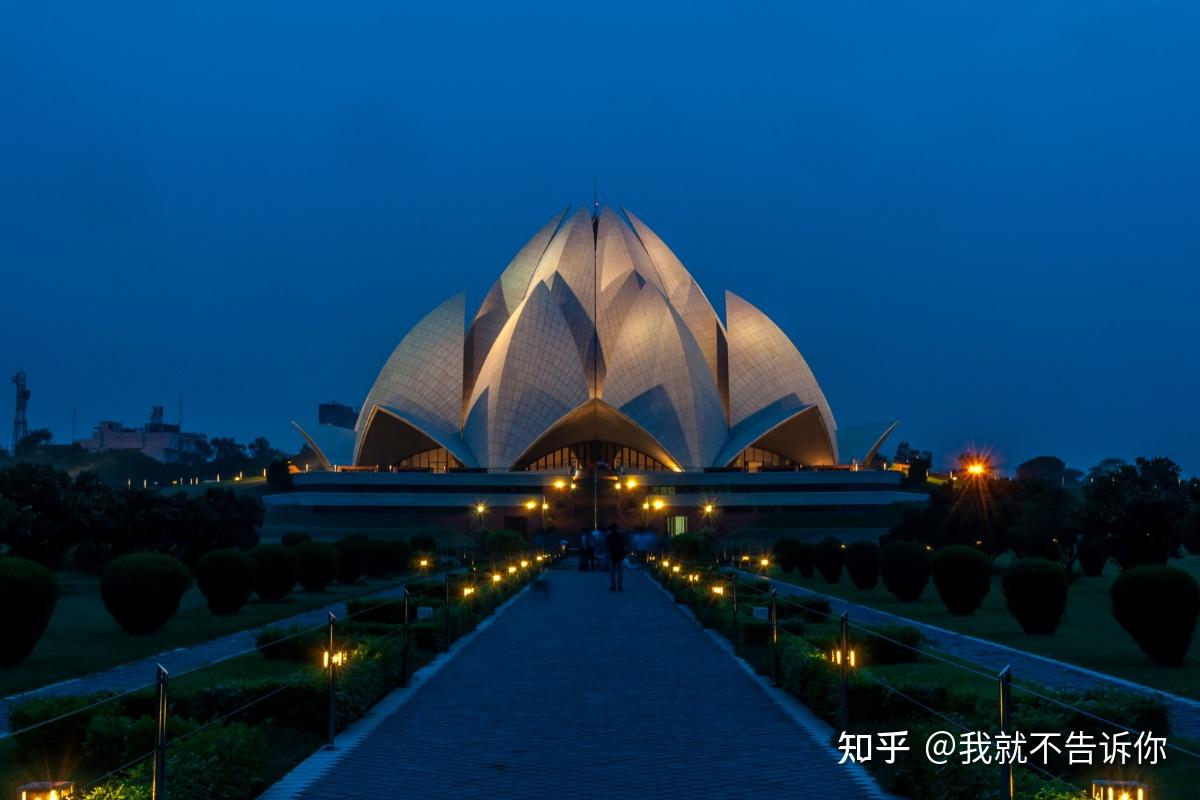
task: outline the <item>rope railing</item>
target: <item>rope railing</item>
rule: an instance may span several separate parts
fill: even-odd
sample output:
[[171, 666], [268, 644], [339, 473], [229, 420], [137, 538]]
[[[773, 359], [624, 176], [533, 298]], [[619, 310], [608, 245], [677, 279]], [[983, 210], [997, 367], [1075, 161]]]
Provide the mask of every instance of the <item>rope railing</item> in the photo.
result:
[[[469, 591], [461, 594], [449, 592], [454, 577], [448, 572], [420, 576], [395, 596], [343, 615], [342, 622], [355, 620], [387, 606], [403, 603], [407, 606], [415, 599], [432, 598], [440, 593], [445, 599], [463, 601], [473, 608], [487, 596]], [[71, 710], [0, 735], [0, 740], [11, 739], [51, 726], [157, 686], [160, 694], [159, 728], [165, 730], [166, 701], [166, 671], [159, 665], [157, 680], [89, 702]], [[207, 721], [172, 740], [172, 744], [179, 744], [204, 731], [225, 723], [234, 717], [312, 677], [311, 669], [300, 668], [292, 679], [270, 688], [260, 695]], [[207, 668], [267, 650], [282, 643], [325, 630], [330, 634], [329, 644], [333, 644], [333, 627], [336, 619], [331, 612], [329, 622], [304, 627], [280, 637], [215, 659], [172, 676], [172, 681], [196, 674]], [[408, 633], [412, 614], [408, 612], [401, 623], [391, 623], [395, 629], [380, 636], [351, 634], [369, 645], [403, 634], [405, 638], [402, 656], [403, 662], [400, 686], [406, 686], [410, 667]], [[533, 580], [553, 560], [553, 556], [542, 556], [511, 572], [505, 567], [501, 573], [505, 593], [512, 590], [510, 579], [515, 577], [521, 585]], [[89, 781], [80, 788], [86, 790], [128, 770], [151, 756], [165, 757], [165, 736], [156, 748]], [[333, 653], [327, 651], [323, 669], [330, 672], [329, 729], [332, 742], [336, 709], [333, 699], [334, 682], [332, 673], [343, 664], [333, 659]], [[434, 610], [435, 615], [440, 611], [447, 623], [456, 604], [452, 602]], [[471, 573], [466, 573], [464, 584], [473, 588], [481, 585]], [[420, 584], [424, 581], [441, 576], [441, 581]], [[484, 610], [484, 616], [494, 612], [497, 606]], [[470, 628], [477, 624], [472, 611]]]

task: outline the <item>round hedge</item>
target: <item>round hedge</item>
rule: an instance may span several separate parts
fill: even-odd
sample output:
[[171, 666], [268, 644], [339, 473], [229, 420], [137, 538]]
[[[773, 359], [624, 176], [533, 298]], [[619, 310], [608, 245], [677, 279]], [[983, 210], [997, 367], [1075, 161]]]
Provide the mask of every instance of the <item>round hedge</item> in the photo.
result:
[[391, 569], [396, 572], [405, 572], [409, 570], [412, 559], [412, 549], [408, 542], [402, 539], [395, 539], [390, 542], [391, 551], [390, 556]]
[[255, 592], [262, 600], [279, 600], [287, 596], [297, 583], [299, 568], [299, 559], [295, 547], [277, 544], [263, 544], [252, 549], [248, 552], [258, 568], [255, 583]]
[[816, 569], [827, 583], [839, 583], [842, 573], [844, 564], [844, 550], [840, 541], [832, 537], [827, 537], [817, 542], [814, 551], [814, 562]]
[[313, 592], [323, 592], [336, 578], [340, 568], [341, 558], [339, 549], [329, 542], [310, 541], [299, 544], [295, 548], [298, 559], [298, 581], [305, 590]]
[[255, 560], [239, 549], [229, 548], [209, 552], [199, 559], [194, 570], [195, 578], [199, 589], [206, 599], [211, 613], [221, 615], [235, 614], [246, 602], [255, 589], [257, 570]]
[[1167, 667], [1182, 667], [1200, 615], [1200, 587], [1195, 579], [1185, 571], [1171, 566], [1140, 566], [1124, 571], [1113, 583], [1110, 590], [1113, 616], [1132, 637], [1140, 649], [1156, 664]]
[[1104, 540], [1098, 537], [1085, 537], [1080, 542], [1077, 549], [1077, 556], [1082, 573], [1088, 577], [1098, 577], [1102, 574], [1109, 556], [1107, 545]]
[[280, 538], [280, 543], [287, 546], [295, 546], [313, 540], [309, 534], [301, 532], [290, 532], [285, 534]]
[[877, 585], [879, 576], [879, 546], [873, 542], [860, 540], [848, 544], [844, 552], [845, 568], [855, 586], [861, 590], [871, 590]]
[[353, 536], [349, 536], [338, 540], [335, 544], [339, 552], [340, 560], [337, 579], [340, 584], [351, 584], [358, 580], [365, 572], [368, 557], [367, 544], [361, 539]]
[[118, 625], [132, 635], [146, 635], [158, 630], [177, 612], [179, 603], [191, 582], [191, 574], [183, 562], [170, 556], [154, 553], [137, 553], [123, 556], [112, 561], [101, 575], [100, 588], [103, 603]]
[[939, 596], [947, 609], [953, 615], [963, 616], [972, 614], [979, 608], [991, 587], [991, 561], [985, 553], [974, 547], [959, 545], [940, 549], [932, 557], [932, 579]]
[[371, 577], [380, 578], [386, 577], [391, 570], [392, 560], [392, 547], [390, 541], [382, 539], [372, 539], [367, 542], [367, 556], [366, 571]]
[[57, 602], [59, 591], [53, 572], [36, 562], [16, 557], [0, 557], [0, 608], [9, 609], [5, 633], [0, 639], [0, 666], [14, 666], [27, 658], [43, 635]]
[[773, 561], [786, 573], [791, 573], [797, 568], [799, 561], [797, 550], [800, 543], [796, 538], [786, 537], [774, 542], [772, 549]]
[[1002, 585], [1008, 608], [1026, 633], [1033, 634], [1051, 634], [1056, 630], [1066, 610], [1069, 584], [1065, 569], [1058, 562], [1039, 558], [1024, 558], [1013, 563], [1003, 574]]
[[887, 544], [880, 548], [879, 556], [881, 580], [888, 591], [900, 600], [906, 602], [915, 602], [920, 598], [929, 581], [931, 572], [931, 554], [923, 545], [912, 541], [898, 541]]
[[800, 541], [795, 548], [796, 566], [802, 577], [807, 578], [812, 578], [814, 574], [815, 562], [815, 547], [813, 543]]

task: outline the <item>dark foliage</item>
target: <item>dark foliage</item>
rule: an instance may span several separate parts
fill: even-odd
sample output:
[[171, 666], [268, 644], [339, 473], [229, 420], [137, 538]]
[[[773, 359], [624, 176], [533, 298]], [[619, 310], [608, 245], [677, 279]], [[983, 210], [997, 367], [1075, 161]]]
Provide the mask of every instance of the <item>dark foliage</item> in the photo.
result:
[[158, 630], [176, 613], [181, 598], [191, 583], [191, 576], [185, 564], [173, 557], [156, 553], [138, 553], [120, 557], [109, 564], [101, 575], [101, 596], [106, 608], [120, 626], [132, 635], [145, 635]]
[[1122, 573], [1112, 585], [1110, 592], [1113, 616], [1150, 659], [1162, 667], [1183, 667], [1200, 613], [1200, 587], [1191, 575], [1180, 569], [1168, 566], [1146, 566], [1132, 568]]
[[401, 573], [408, 571], [411, 565], [413, 553], [410, 544], [406, 541], [402, 539], [393, 539], [390, 543], [390, 564], [393, 571]]
[[372, 539], [367, 542], [367, 556], [366, 571], [371, 577], [380, 578], [386, 577], [391, 570], [392, 562], [392, 546], [390, 540], [380, 539]]
[[786, 537], [775, 541], [772, 548], [772, 555], [774, 563], [786, 573], [791, 573], [796, 569], [799, 563], [798, 547], [800, 543], [796, 538]]
[[337, 579], [340, 584], [351, 584], [357, 581], [365, 572], [368, 555], [366, 542], [362, 539], [354, 536], [347, 536], [337, 541], [336, 546], [339, 552], [340, 558]]
[[861, 540], [848, 543], [844, 552], [845, 568], [855, 586], [861, 590], [871, 590], [877, 585], [879, 576], [879, 546], [874, 542]]
[[1066, 610], [1069, 584], [1065, 569], [1059, 564], [1051, 560], [1038, 558], [1027, 558], [1016, 561], [1003, 573], [1002, 584], [1008, 608], [1026, 633], [1035, 634], [1050, 634], [1056, 630]]
[[263, 600], [279, 600], [287, 596], [297, 583], [299, 570], [299, 559], [295, 548], [277, 544], [264, 544], [251, 549], [250, 555], [256, 565], [255, 593]]
[[6, 609], [7, 620], [4, 634], [0, 639], [0, 667], [14, 666], [28, 657], [43, 634], [52, 615], [59, 596], [59, 590], [53, 574], [37, 562], [15, 557], [0, 557], [0, 608]]
[[338, 574], [341, 560], [340, 551], [335, 545], [326, 542], [308, 541], [295, 546], [298, 562], [298, 581], [305, 590], [315, 592], [323, 591], [334, 581]]
[[1081, 539], [1078, 548], [1078, 559], [1080, 567], [1084, 575], [1090, 577], [1100, 577], [1108, 560], [1108, 549], [1106, 543], [1101, 538], [1088, 536]]
[[838, 539], [831, 537], [827, 537], [816, 543], [814, 550], [814, 564], [817, 571], [827, 583], [839, 583], [842, 574], [844, 563], [844, 547]]
[[964, 546], [951, 546], [938, 551], [934, 554], [932, 562], [932, 576], [935, 587], [945, 607], [954, 615], [968, 615], [974, 613], [980, 606], [990, 590], [992, 577], [991, 562], [987, 555], [975, 548]]
[[228, 548], [207, 553], [197, 562], [194, 573], [198, 587], [206, 599], [211, 613], [221, 615], [234, 614], [244, 605], [255, 589], [257, 570], [256, 561], [240, 549]]
[[921, 544], [911, 541], [895, 541], [882, 546], [879, 553], [880, 575], [885, 588], [892, 594], [902, 601], [913, 602], [919, 599], [929, 581], [931, 570], [931, 553]]
[[312, 540], [311, 535], [301, 532], [289, 532], [281, 535], [280, 543], [287, 546], [295, 546]]
[[429, 554], [436, 554], [439, 550], [437, 541], [434, 537], [428, 534], [418, 534], [409, 538], [409, 543], [411, 548], [414, 553]]
[[810, 542], [805, 542], [801, 541], [795, 546], [796, 567], [803, 578], [812, 578], [814, 574], [815, 564], [815, 545]]

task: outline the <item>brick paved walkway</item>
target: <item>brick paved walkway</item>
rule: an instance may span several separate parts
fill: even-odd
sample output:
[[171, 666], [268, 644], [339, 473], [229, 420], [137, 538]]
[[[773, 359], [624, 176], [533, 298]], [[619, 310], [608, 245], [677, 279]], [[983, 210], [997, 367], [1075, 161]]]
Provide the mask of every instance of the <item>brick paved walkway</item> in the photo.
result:
[[926, 639], [929, 648], [970, 662], [997, 673], [1006, 666], [1012, 666], [1015, 683], [1032, 682], [1051, 689], [1086, 691], [1097, 687], [1112, 688], [1138, 692], [1158, 697], [1169, 709], [1174, 733], [1195, 739], [1200, 737], [1200, 702], [1163, 692], [1125, 680], [927, 624], [864, 606], [778, 580], [772, 580], [771, 585], [777, 589], [780, 595], [815, 596], [827, 599], [834, 614], [849, 612], [851, 621], [866, 625], [902, 624], [918, 628]]
[[[103, 691], [128, 691], [154, 682], [156, 664], [162, 664], [170, 674], [175, 675], [221, 660], [254, 647], [256, 635], [263, 627], [309, 626], [325, 622], [329, 611], [340, 617], [346, 614], [346, 602], [340, 602], [305, 612], [252, 629], [223, 636], [192, 646], [172, 650], [117, 666], [103, 671], [63, 681], [15, 695], [0, 699], [0, 737], [9, 732], [9, 710], [11, 706], [30, 699], [93, 693]], [[398, 586], [363, 596], [384, 597], [399, 595], [403, 587]]]
[[554, 799], [569, 798], [776, 798], [805, 796], [819, 786], [821, 796], [852, 799], [878, 797], [878, 789], [856, 768], [841, 767], [826, 740], [796, 723], [710, 635], [673, 605], [669, 597], [644, 574], [628, 573], [625, 593], [609, 593], [606, 575], [562, 569], [549, 572], [550, 596], [527, 591], [356, 745], [345, 749], [320, 778], [296, 795], [275, 790], [269, 796], [320, 799], [376, 797]]

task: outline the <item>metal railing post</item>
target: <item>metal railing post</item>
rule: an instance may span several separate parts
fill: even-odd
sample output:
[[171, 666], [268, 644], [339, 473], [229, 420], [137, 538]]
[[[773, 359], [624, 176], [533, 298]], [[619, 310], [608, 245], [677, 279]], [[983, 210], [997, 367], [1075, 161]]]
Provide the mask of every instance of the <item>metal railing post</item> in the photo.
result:
[[[998, 677], [1000, 731], [1004, 734], [1012, 734], [1011, 682], [1012, 681], [1011, 666], [1006, 666], [1000, 673]], [[1007, 800], [1013, 800], [1015, 791], [1013, 763], [1011, 759], [1005, 758], [1002, 764], [1002, 778], [1001, 797]]]
[[450, 625], [451, 599], [449, 574], [447, 571], [444, 575], [443, 641], [443, 650], [448, 652], [450, 644]]
[[156, 688], [157, 722], [152, 773], [151, 796], [152, 800], [163, 800], [167, 797], [166, 790], [166, 765], [168, 674], [166, 669], [159, 663], [156, 668]]
[[408, 684], [409, 668], [409, 624], [410, 602], [409, 593], [407, 587], [405, 587], [403, 597], [403, 606], [404, 620], [403, 624], [402, 663], [402, 667], [401, 686], [405, 688]]
[[336, 721], [335, 668], [334, 659], [335, 655], [334, 628], [336, 617], [332, 612], [328, 612], [327, 663], [327, 739], [326, 749], [336, 749], [335, 739], [336, 733]]
[[849, 728], [849, 718], [848, 685], [850, 662], [850, 653], [848, 633], [848, 612], [844, 612], [840, 618], [840, 646], [841, 650], [840, 667], [841, 690], [840, 711], [840, 720], [843, 732]]
[[733, 639], [735, 653], [740, 653], [740, 643], [738, 613], [738, 579], [736, 569], [732, 575], [733, 584], [732, 587], [732, 604], [731, 602]]
[[772, 589], [770, 595], [770, 616], [772, 631], [772, 681], [774, 686], [778, 687], [780, 684], [779, 676], [780, 666], [780, 655], [778, 633], [777, 589]]

